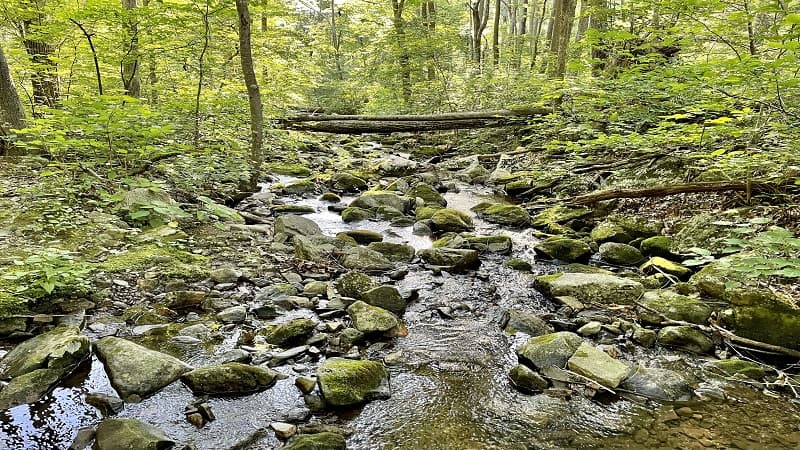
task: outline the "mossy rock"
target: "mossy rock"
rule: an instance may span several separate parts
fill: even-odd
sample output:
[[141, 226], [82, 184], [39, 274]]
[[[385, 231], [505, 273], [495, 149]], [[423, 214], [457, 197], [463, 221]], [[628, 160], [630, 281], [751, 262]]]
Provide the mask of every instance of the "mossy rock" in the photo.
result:
[[142, 449], [152, 450], [168, 449], [174, 446], [175, 442], [162, 431], [154, 426], [136, 419], [105, 419], [97, 426], [95, 443], [92, 449], [101, 450]]
[[713, 361], [711, 364], [725, 373], [730, 376], [740, 374], [755, 380], [759, 380], [763, 379], [767, 372], [763, 366], [753, 362], [736, 359], [724, 359], [726, 360]]
[[194, 254], [183, 251], [169, 245], [162, 245], [150, 244], [142, 246], [134, 246], [121, 253], [111, 255], [103, 262], [97, 265], [97, 270], [112, 273], [119, 273], [129, 271], [137, 272], [142, 271], [153, 271], [166, 278], [180, 278], [189, 281], [199, 280], [207, 277], [209, 272], [209, 258], [204, 256]]
[[366, 245], [371, 243], [375, 243], [383, 241], [383, 235], [376, 231], [365, 229], [360, 229], [356, 230], [348, 230], [337, 234], [337, 237], [342, 236], [346, 236], [351, 238], [357, 243], [362, 245]]
[[673, 262], [661, 257], [653, 257], [640, 267], [640, 270], [645, 273], [651, 274], [656, 273], [661, 273], [661, 272], [681, 278], [687, 278], [691, 273], [691, 269], [680, 264]]
[[658, 334], [658, 340], [659, 344], [672, 347], [676, 347], [693, 353], [704, 354], [711, 352], [714, 348], [714, 344], [710, 337], [697, 329], [687, 326], [668, 326], [661, 329]]
[[544, 210], [532, 217], [531, 222], [532, 225], [537, 228], [546, 228], [553, 224], [563, 225], [572, 220], [588, 217], [592, 213], [590, 209], [584, 207], [576, 208], [570, 208], [562, 206], [554, 206]]
[[341, 201], [341, 197], [338, 195], [334, 193], [330, 192], [324, 192], [319, 198], [320, 201], [324, 201], [328, 202], [337, 203]]
[[367, 188], [367, 182], [363, 179], [349, 172], [338, 172], [331, 175], [330, 185], [332, 189], [344, 192], [359, 192]]
[[343, 275], [336, 281], [335, 286], [340, 295], [351, 298], [360, 299], [364, 293], [378, 286], [378, 283], [369, 276], [359, 272], [350, 272]]
[[536, 372], [524, 365], [518, 364], [509, 371], [509, 378], [513, 386], [522, 392], [529, 394], [542, 391], [549, 386], [549, 382]]
[[384, 255], [389, 260], [395, 262], [411, 262], [416, 254], [414, 247], [410, 245], [387, 242], [373, 242], [367, 245], [368, 249], [376, 251]]
[[654, 236], [643, 240], [642, 240], [639, 247], [642, 254], [646, 256], [655, 256], [670, 259], [675, 257], [671, 251], [674, 245], [674, 239], [668, 236]]
[[279, 374], [273, 370], [239, 363], [232, 362], [219, 365], [195, 369], [183, 375], [181, 379], [192, 391], [196, 395], [242, 395], [262, 391], [271, 387], [276, 381]]
[[644, 260], [644, 257], [640, 251], [633, 246], [627, 244], [611, 242], [607, 242], [600, 245], [599, 250], [600, 257], [605, 261], [614, 264], [629, 266], [639, 264]]
[[479, 217], [491, 223], [516, 227], [525, 227], [530, 225], [531, 218], [528, 212], [522, 207], [515, 205], [498, 205], [493, 205], [478, 213]]
[[363, 247], [352, 247], [345, 251], [341, 262], [344, 267], [350, 269], [357, 269], [370, 271], [389, 270], [394, 268], [394, 263], [392, 262], [382, 254], [374, 250]]
[[341, 434], [333, 432], [322, 432], [313, 434], [302, 434], [296, 435], [288, 440], [281, 450], [346, 450], [346, 440]]
[[516, 351], [520, 362], [534, 369], [541, 369], [553, 366], [553, 367], [564, 368], [571, 357], [584, 340], [579, 336], [570, 332], [557, 332], [531, 338], [527, 341]]
[[432, 265], [446, 268], [451, 271], [456, 272], [460, 272], [476, 268], [480, 266], [479, 254], [476, 250], [443, 248], [422, 249], [418, 254], [422, 260]]
[[613, 304], [632, 304], [644, 293], [644, 288], [641, 283], [616, 276], [599, 273], [558, 273], [551, 275], [537, 276], [535, 283], [538, 288], [551, 297], [573, 296], [584, 304], [590, 303]]
[[291, 195], [297, 195], [301, 196], [310, 193], [314, 192], [317, 188], [316, 184], [311, 179], [300, 179], [284, 184], [275, 184], [269, 189], [272, 191], [279, 191]]
[[368, 191], [352, 201], [348, 206], [351, 207], [356, 207], [368, 210], [376, 210], [382, 207], [389, 207], [403, 214], [410, 211], [415, 199], [398, 195], [396, 193], [387, 191]]
[[317, 324], [314, 320], [306, 318], [299, 318], [281, 324], [271, 325], [259, 331], [259, 334], [265, 335], [265, 340], [272, 345], [282, 346], [286, 346], [301, 342], [311, 335]]
[[[363, 301], [357, 301], [346, 309], [353, 322], [353, 326], [359, 331], [366, 334], [373, 333], [385, 333], [400, 326], [400, 321], [393, 313], [383, 308], [377, 306], [373, 306]], [[362, 297], [366, 299], [374, 290], [363, 293]]]
[[688, 322], [698, 324], [705, 324], [708, 320], [713, 310], [707, 304], [696, 298], [685, 296], [669, 290], [656, 290], [645, 292], [639, 302], [645, 307], [638, 307], [638, 314], [642, 321], [653, 324], [659, 324], [665, 320], [661, 316], [674, 320]]
[[445, 207], [447, 206], [447, 202], [442, 195], [431, 186], [425, 183], [418, 183], [405, 192], [406, 196], [413, 198], [422, 198], [426, 205], [432, 206]]
[[311, 169], [301, 164], [289, 163], [280, 163], [276, 162], [274, 163], [267, 164], [267, 170], [272, 173], [280, 175], [294, 176], [305, 177], [310, 176], [313, 172]]
[[597, 225], [592, 231], [590, 235], [593, 240], [601, 244], [607, 242], [628, 243], [634, 238], [619, 225], [611, 221], [605, 221]]
[[436, 206], [426, 206], [428, 205], [416, 208], [415, 213], [416, 220], [426, 220], [431, 219], [436, 212], [437, 211], [443, 208]]
[[530, 272], [532, 269], [532, 265], [527, 261], [523, 259], [519, 258], [509, 258], [504, 264], [508, 267], [514, 270], [526, 272]]
[[431, 217], [431, 221], [438, 231], [449, 232], [460, 232], [472, 230], [474, 227], [472, 219], [467, 213], [449, 208], [445, 208], [436, 211]]
[[465, 233], [459, 234], [451, 233], [447, 233], [432, 243], [433, 248], [445, 248], [468, 249], [475, 250], [481, 253], [490, 253], [507, 254], [511, 253], [513, 244], [510, 236], [500, 235], [477, 235]]
[[308, 214], [316, 212], [316, 210], [314, 207], [305, 205], [273, 205], [271, 208], [272, 213], [277, 216], [277, 215], [292, 214]]
[[373, 218], [377, 215], [372, 211], [357, 207], [348, 207], [341, 212], [342, 220], [346, 223], [355, 222], [369, 219]]
[[537, 254], [551, 259], [555, 259], [566, 262], [573, 262], [577, 261], [588, 262], [592, 252], [590, 246], [583, 241], [559, 236], [553, 236], [535, 245], [534, 248]]
[[326, 360], [320, 365], [317, 371], [317, 379], [323, 397], [328, 404], [334, 406], [346, 406], [360, 404], [370, 400], [387, 398], [390, 396], [389, 373], [381, 362], [366, 360], [356, 360], [334, 357]]

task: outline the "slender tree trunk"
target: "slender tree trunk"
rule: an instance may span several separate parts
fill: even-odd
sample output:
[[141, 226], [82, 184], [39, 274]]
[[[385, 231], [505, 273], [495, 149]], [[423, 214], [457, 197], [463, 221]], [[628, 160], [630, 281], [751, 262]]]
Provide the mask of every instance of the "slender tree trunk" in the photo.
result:
[[541, 38], [541, 34], [544, 21], [546, 16], [547, 6], [548, 0], [543, 0], [542, 6], [541, 13], [537, 22], [536, 27], [535, 35], [533, 37], [533, 44], [531, 60], [531, 69], [535, 68], [538, 55], [539, 51], [539, 45]]
[[396, 39], [398, 54], [398, 60], [400, 68], [401, 88], [402, 99], [407, 109], [411, 103], [411, 77], [410, 58], [406, 43], [406, 37], [405, 22], [402, 16], [405, 5], [405, 0], [391, 0], [393, 12], [393, 23]]
[[[195, 112], [194, 135], [194, 145], [197, 146], [200, 139], [200, 128], [202, 120], [201, 111], [201, 97], [205, 74], [205, 56], [210, 43], [211, 34], [209, 17], [210, 9], [210, 0], [206, 0], [205, 8], [202, 12], [202, 17], [204, 28], [204, 35], [203, 45], [198, 60], [198, 80], [195, 98]], [[237, 11], [239, 1], [237, 0]]]
[[331, 36], [332, 46], [334, 50], [334, 55], [337, 78], [339, 80], [343, 80], [344, 78], [341, 62], [340, 47], [340, 41], [336, 23], [336, 16], [337, 12], [336, 10], [335, 1], [331, 0]]
[[140, 77], [138, 25], [135, 19], [131, 18], [135, 9], [137, 8], [137, 0], [122, 0], [122, 4], [129, 14], [128, 24], [129, 42], [129, 51], [123, 58], [121, 65], [121, 74], [123, 86], [126, 95], [137, 98], [141, 96], [141, 86]]
[[494, 13], [493, 32], [493, 63], [495, 66], [499, 66], [500, 56], [500, 49], [499, 45], [500, 39], [500, 24], [501, 4], [501, 0], [496, 0], [495, 5]]
[[[9, 129], [17, 129], [24, 128], [25, 124], [25, 113], [12, 78], [9, 66], [3, 51], [2, 47], [0, 47], [0, 137], [7, 134]], [[0, 141], [0, 147], [2, 146]]]
[[550, 74], [551, 78], [563, 78], [566, 72], [566, 64], [570, 39], [575, 15], [576, 4], [577, 0], [557, 0], [554, 6], [555, 16], [551, 46], [551, 53], [555, 60], [555, 64], [550, 60]]
[[575, 38], [576, 42], [581, 40], [585, 34], [589, 27], [590, 21], [590, 16], [587, 10], [589, 9], [591, 0], [581, 0], [581, 4], [579, 16], [578, 26]]
[[82, 24], [78, 22], [73, 19], [68, 19], [79, 28], [86, 38], [93, 56], [94, 66], [95, 66], [96, 78], [98, 86], [98, 92], [101, 97], [104, 93], [100, 68], [97, 53], [92, 38], [93, 34], [88, 32]]
[[469, 6], [471, 14], [473, 50], [473, 60], [479, 67], [482, 61], [482, 40], [483, 34], [488, 23], [490, 3], [490, 0], [472, 0]]
[[[436, 13], [435, 2], [432, 0], [426, 0], [422, 2], [421, 11], [421, 15], [423, 19], [423, 24], [427, 34], [428, 39], [432, 39], [435, 37], [436, 23]], [[436, 52], [435, 47], [431, 45], [429, 51], [426, 78], [428, 81], [432, 81], [436, 79], [436, 65], [435, 67]]]
[[[148, 70], [147, 78], [148, 94], [149, 101], [154, 104], [158, 102], [158, 92], [156, 88], [156, 84], [158, 80], [156, 58], [153, 52], [147, 52]], [[143, 6], [148, 8], [151, 0], [143, 0]]]
[[263, 107], [253, 62], [251, 44], [251, 19], [248, 7], [248, 0], [236, 0], [236, 4], [239, 21], [239, 37], [240, 57], [244, 81], [247, 89], [251, 119], [251, 151], [250, 155], [251, 171], [250, 188], [254, 190], [260, 177], [261, 167], [264, 159], [263, 152]]
[[[590, 28], [602, 32], [607, 30], [609, 25], [609, 12], [607, 6], [606, 0], [592, 0], [592, 10], [590, 16]], [[605, 70], [608, 54], [602, 41], [593, 45], [591, 50], [592, 66], [592, 71], [595, 77]]]
[[34, 104], [53, 107], [57, 105], [60, 98], [60, 94], [57, 63], [51, 58], [55, 51], [55, 46], [37, 39], [29, 39], [25, 38], [23, 42], [27, 52], [30, 55], [35, 66], [34, 72], [31, 77]]

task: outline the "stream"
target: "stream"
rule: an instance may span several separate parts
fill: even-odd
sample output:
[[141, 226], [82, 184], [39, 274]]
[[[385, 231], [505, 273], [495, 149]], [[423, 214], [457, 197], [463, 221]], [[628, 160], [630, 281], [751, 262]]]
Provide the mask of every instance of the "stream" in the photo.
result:
[[[503, 257], [483, 256], [480, 270], [465, 274], [436, 273], [417, 264], [409, 265], [410, 273], [395, 285], [402, 291], [418, 291], [419, 297], [411, 302], [403, 318], [408, 328], [408, 336], [366, 348], [366, 357], [385, 360], [391, 374], [392, 398], [368, 403], [360, 408], [304, 419], [334, 424], [352, 430], [347, 440], [350, 450], [427, 449], [455, 450], [488, 449], [697, 448], [788, 449], [800, 447], [800, 407], [786, 397], [771, 398], [741, 383], [728, 381], [704, 369], [704, 358], [664, 349], [635, 347], [631, 363], [672, 369], [693, 377], [702, 394], [697, 401], [676, 405], [614, 395], [599, 395], [593, 399], [581, 395], [523, 394], [509, 385], [508, 372], [517, 362], [515, 350], [528, 339], [525, 334], [507, 335], [497, 324], [497, 318], [504, 308], [522, 309], [541, 316], [555, 313], [557, 307], [532, 288], [532, 275], [506, 268]], [[155, 425], [176, 441], [204, 449], [244, 448], [253, 449], [280, 448], [281, 442], [267, 429], [270, 422], [308, 416], [302, 396], [294, 385], [294, 376], [313, 375], [317, 362], [311, 361], [275, 367], [288, 377], [262, 393], [236, 398], [212, 398], [209, 402], [217, 418], [200, 430], [186, 422], [182, 409], [195, 398], [181, 382], [176, 382], [138, 404], [127, 404], [119, 416], [137, 418]], [[115, 393], [101, 364], [95, 357], [41, 401], [0, 412], [0, 449], [67, 449], [81, 427], [94, 425], [102, 418], [97, 409], [84, 403], [83, 396], [90, 392]], [[393, 227], [381, 220], [344, 224], [339, 214], [328, 211], [328, 203], [312, 199], [286, 198], [286, 203], [313, 206], [317, 212], [305, 215], [331, 236], [348, 229], [369, 229], [381, 232], [387, 241], [407, 243], [419, 250], [431, 246], [431, 238], [412, 234], [411, 227]], [[557, 266], [534, 260], [532, 230], [507, 230], [474, 217], [477, 234], [508, 234], [514, 242], [513, 255], [533, 262], [533, 274], [553, 273]], [[235, 346], [240, 328], [228, 330], [224, 341], [216, 345], [170, 346], [155, 349], [170, 353], [197, 367], [214, 363], [216, 357]], [[464, 211], [493, 194], [489, 191], [460, 184], [460, 191], [444, 194], [450, 207]], [[306, 310], [292, 312], [280, 319], [315, 315]], [[119, 323], [120, 336], [129, 330]]]

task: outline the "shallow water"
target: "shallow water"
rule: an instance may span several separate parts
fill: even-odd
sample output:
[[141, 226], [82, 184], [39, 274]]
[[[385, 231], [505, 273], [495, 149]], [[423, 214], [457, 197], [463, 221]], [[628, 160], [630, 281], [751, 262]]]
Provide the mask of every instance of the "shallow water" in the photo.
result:
[[[693, 416], [664, 422], [661, 418], [674, 407], [646, 400], [611, 397], [592, 400], [577, 393], [568, 398], [543, 394], [527, 396], [510, 387], [506, 373], [517, 361], [514, 350], [526, 340], [526, 335], [507, 335], [493, 322], [500, 309], [513, 307], [541, 314], [554, 312], [555, 306], [531, 287], [531, 276], [504, 267], [502, 258], [487, 257], [476, 274], [437, 274], [414, 265], [410, 274], [397, 285], [403, 290], [418, 290], [419, 298], [410, 304], [404, 318], [410, 332], [407, 337], [395, 339], [386, 349], [368, 350], [368, 357], [390, 361], [392, 397], [351, 411], [331, 413], [313, 419], [349, 427], [355, 432], [347, 439], [350, 450], [427, 449], [435, 450], [603, 448], [798, 448], [800, 444], [800, 408], [786, 397], [770, 398], [749, 387], [726, 381], [703, 371], [701, 358], [664, 350], [636, 349], [636, 362], [646, 366], [671, 368], [697, 377], [713, 389], [725, 391], [729, 399], [692, 403]], [[265, 428], [293, 408], [303, 408], [303, 400], [293, 383], [294, 376], [314, 374], [313, 363], [301, 374], [286, 366], [277, 369], [289, 376], [265, 392], [238, 398], [213, 398], [209, 401], [217, 419], [198, 431], [184, 419], [183, 408], [195, 398], [179, 381], [137, 404], [127, 404], [121, 417], [134, 417], [155, 424], [179, 442], [195, 444], [199, 449], [223, 449], [233, 447], [260, 449], [279, 448], [280, 442]], [[96, 424], [101, 418], [100, 413], [82, 399], [87, 392], [114, 393], [100, 362], [94, 359], [59, 388], [35, 404], [20, 406], [0, 413], [0, 449], [67, 449], [80, 427]], [[380, 220], [344, 224], [338, 214], [327, 211], [327, 204], [313, 199], [286, 199], [287, 203], [312, 205], [317, 211], [309, 215], [329, 236], [348, 229], [367, 228], [384, 233], [389, 241], [409, 243], [419, 249], [430, 247], [431, 238], [412, 235], [410, 227], [398, 228]], [[532, 250], [535, 240], [530, 230], [502, 230], [475, 217], [476, 233], [507, 233], [514, 242], [514, 255], [536, 264], [537, 273], [555, 270], [551, 265], [535, 261]], [[196, 366], [212, 365], [214, 357], [235, 346], [238, 330], [214, 347], [170, 345], [162, 349]], [[467, 188], [444, 195], [452, 207], [467, 211], [492, 193]], [[437, 307], [450, 311], [446, 316], [439, 313]], [[312, 315], [307, 310], [289, 315]]]

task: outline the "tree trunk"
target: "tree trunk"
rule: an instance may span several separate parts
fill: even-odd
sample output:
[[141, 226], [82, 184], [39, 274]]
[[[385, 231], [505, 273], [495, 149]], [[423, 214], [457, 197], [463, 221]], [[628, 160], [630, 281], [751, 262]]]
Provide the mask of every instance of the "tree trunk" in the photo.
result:
[[400, 68], [401, 93], [404, 105], [408, 108], [411, 103], [411, 77], [410, 58], [406, 43], [406, 37], [405, 22], [402, 16], [405, 5], [405, 0], [391, 0], [393, 15], [393, 25], [396, 36], [396, 40], [398, 55], [398, 61]]
[[[608, 25], [609, 17], [606, 0], [591, 0], [591, 4], [592, 10], [590, 16], [590, 28], [602, 32], [608, 30]], [[601, 42], [592, 46], [591, 53], [593, 74], [597, 76], [605, 69], [608, 54], [601, 40]]]
[[587, 10], [589, 9], [589, 2], [592, 0], [581, 0], [581, 4], [579, 16], [578, 26], [575, 38], [576, 42], [580, 41], [583, 37], [588, 29], [590, 21], [590, 17]]
[[129, 48], [121, 63], [121, 73], [123, 86], [126, 95], [137, 98], [141, 96], [141, 88], [139, 64], [138, 25], [135, 19], [130, 17], [134, 14], [134, 11], [137, 7], [137, 0], [122, 0], [122, 5], [127, 11], [129, 16], [128, 18]]
[[24, 128], [25, 124], [25, 114], [24, 109], [21, 103], [5, 56], [2, 47], [0, 47], [0, 137], [8, 134], [8, 129], [17, 129]]
[[566, 63], [568, 55], [568, 51], [575, 14], [577, 0], [558, 0], [554, 5], [555, 18], [554, 16], [553, 34], [551, 44], [551, 58], [555, 57], [555, 64], [550, 60], [550, 78], [563, 78], [566, 72]]
[[500, 32], [500, 22], [501, 4], [501, 0], [496, 0], [495, 5], [494, 15], [493, 30], [493, 63], [496, 67], [499, 64], [500, 56], [499, 40]]
[[24, 39], [23, 42], [27, 52], [30, 55], [35, 66], [34, 72], [31, 77], [34, 104], [40, 105], [54, 107], [58, 104], [60, 97], [60, 93], [58, 77], [57, 63], [51, 58], [55, 51], [54, 45], [39, 40], [29, 39]]
[[335, 1], [331, 0], [331, 39], [334, 55], [337, 79], [341, 81], [344, 77], [342, 68], [340, 50], [340, 38], [336, 23], [336, 12]]
[[[195, 111], [194, 132], [193, 141], [196, 148], [200, 139], [200, 128], [202, 120], [201, 111], [201, 97], [205, 74], [205, 65], [204, 67], [205, 58], [210, 42], [211, 33], [209, 16], [210, 12], [210, 0], [206, 0], [205, 8], [202, 12], [203, 30], [204, 34], [203, 45], [198, 60], [198, 79], [195, 97]], [[248, 12], [248, 27], [249, 25], [249, 10]], [[248, 29], [248, 43], [249, 41], [249, 27]], [[239, 1], [237, 0], [237, 11]]]
[[482, 37], [488, 23], [490, 4], [490, 0], [472, 0], [469, 5], [470, 9], [472, 26], [473, 60], [479, 67], [482, 61]]
[[547, 8], [547, 4], [548, 0], [543, 0], [541, 12], [537, 21], [535, 34], [532, 39], [533, 39], [531, 60], [531, 64], [530, 68], [533, 69], [535, 68], [538, 55], [539, 51], [539, 45], [541, 38], [541, 34], [544, 21], [546, 16]]
[[263, 107], [253, 62], [251, 44], [251, 18], [248, 6], [248, 0], [236, 0], [239, 23], [239, 37], [240, 57], [243, 77], [248, 93], [251, 122], [251, 146], [250, 159], [251, 169], [250, 188], [255, 190], [260, 176], [263, 159]]

